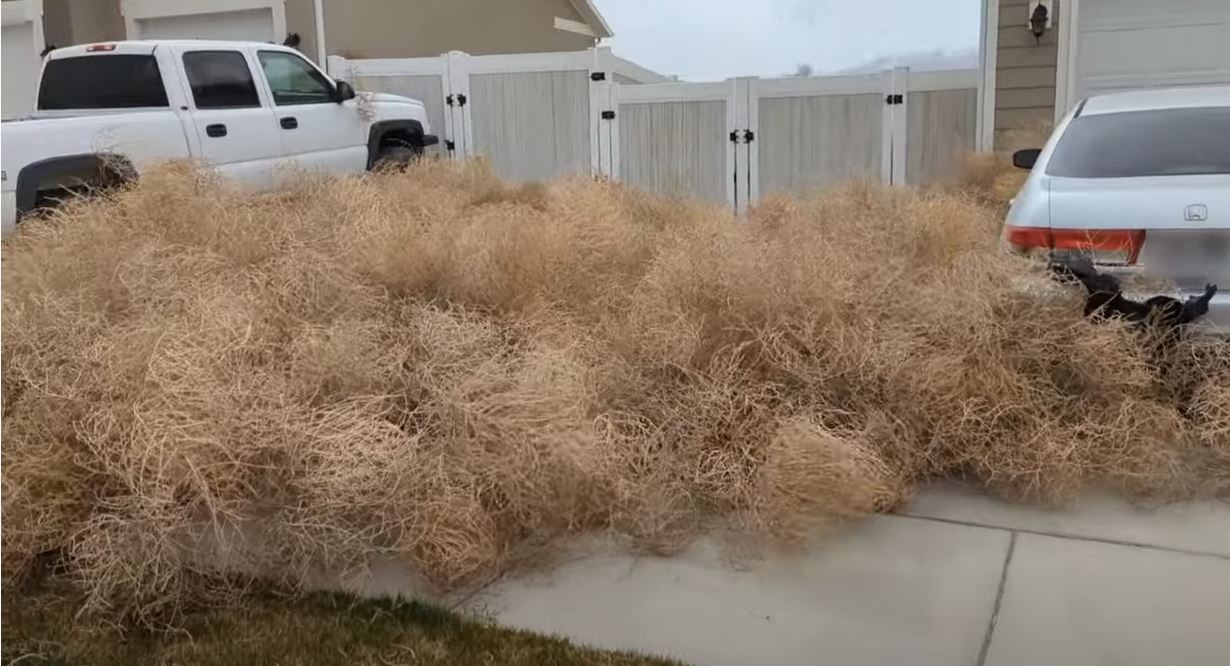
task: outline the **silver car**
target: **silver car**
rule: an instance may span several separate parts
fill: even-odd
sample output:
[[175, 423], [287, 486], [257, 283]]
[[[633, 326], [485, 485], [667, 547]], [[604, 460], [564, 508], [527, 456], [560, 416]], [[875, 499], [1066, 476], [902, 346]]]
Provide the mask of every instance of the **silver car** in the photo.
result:
[[1044, 148], [1016, 152], [1014, 164], [1033, 171], [1011, 206], [1003, 235], [1008, 246], [1022, 253], [1045, 253], [1057, 258], [1078, 253], [1092, 259], [1099, 269], [1122, 276], [1156, 277], [1174, 285], [1180, 299], [1203, 294], [1207, 283], [1216, 283], [1223, 289], [1212, 299], [1205, 322], [1224, 331], [1230, 330], [1230, 86], [1143, 91], [1093, 97], [1081, 103], [1061, 122]]

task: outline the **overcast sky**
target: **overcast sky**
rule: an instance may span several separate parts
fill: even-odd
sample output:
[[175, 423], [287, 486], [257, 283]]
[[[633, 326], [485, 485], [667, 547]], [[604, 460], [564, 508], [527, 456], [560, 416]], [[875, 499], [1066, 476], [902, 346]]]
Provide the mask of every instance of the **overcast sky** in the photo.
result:
[[809, 63], [818, 73], [853, 68], [885, 56], [923, 52], [972, 50], [978, 48], [981, 0], [594, 0], [616, 35], [609, 43], [615, 53], [661, 73], [678, 75], [687, 80], [718, 80], [742, 75], [777, 76], [792, 73], [800, 63]]

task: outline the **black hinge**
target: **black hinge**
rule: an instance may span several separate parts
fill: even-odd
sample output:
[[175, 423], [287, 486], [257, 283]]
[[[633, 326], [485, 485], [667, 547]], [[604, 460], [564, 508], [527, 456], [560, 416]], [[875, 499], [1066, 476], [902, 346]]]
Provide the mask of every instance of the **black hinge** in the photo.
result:
[[904, 104], [904, 96], [901, 94], [890, 94], [886, 96], [886, 104], [891, 105], [900, 105]]
[[612, 120], [616, 118], [616, 111], [612, 110], [601, 111], [601, 118], [604, 120]]
[[446, 96], [446, 106], [452, 107], [456, 104], [453, 93]]
[[744, 137], [745, 143], [752, 143], [755, 139], [755, 132], [749, 129], [750, 130], [744, 130]]
[[734, 143], [738, 143], [740, 136], [740, 130], [732, 130], [729, 135], [729, 140]]
[[445, 143], [446, 149], [450, 151], [454, 151], [455, 149], [455, 142], [452, 140], [446, 140]]
[[741, 141], [746, 144], [755, 140], [755, 132], [749, 129], [750, 130], [734, 130], [730, 132], [729, 137], [731, 142], [738, 143]]
[[596, 82], [597, 81], [602, 81], [606, 80], [606, 72], [591, 72], [591, 80]]
[[460, 107], [464, 107], [467, 102], [467, 96], [463, 94], [457, 94], [457, 105]]

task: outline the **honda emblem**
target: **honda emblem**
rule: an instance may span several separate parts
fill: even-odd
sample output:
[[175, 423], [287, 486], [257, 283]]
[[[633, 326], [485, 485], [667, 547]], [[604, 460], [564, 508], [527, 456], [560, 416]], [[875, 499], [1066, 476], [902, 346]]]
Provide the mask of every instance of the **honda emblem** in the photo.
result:
[[1208, 217], [1208, 209], [1206, 205], [1200, 204], [1195, 204], [1186, 206], [1184, 214], [1186, 222], [1200, 222], [1207, 221]]

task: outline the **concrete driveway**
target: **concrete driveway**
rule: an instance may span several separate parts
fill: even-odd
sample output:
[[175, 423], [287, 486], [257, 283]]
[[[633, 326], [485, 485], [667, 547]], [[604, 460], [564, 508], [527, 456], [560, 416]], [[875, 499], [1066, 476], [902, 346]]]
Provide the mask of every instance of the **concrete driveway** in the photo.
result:
[[1216, 502], [1145, 509], [1097, 495], [1059, 513], [1007, 504], [958, 489], [927, 491], [901, 515], [879, 516], [852, 524], [801, 553], [771, 555], [754, 563], [731, 560], [717, 541], [702, 541], [683, 555], [670, 558], [638, 558], [611, 548], [588, 547], [550, 573], [500, 580], [462, 606], [504, 624], [554, 634], [599, 647], [642, 650], [699, 664], [978, 665], [1222, 666], [1230, 662], [1230, 504]]

